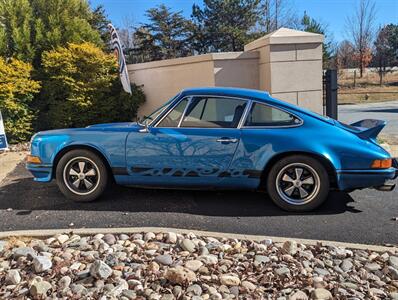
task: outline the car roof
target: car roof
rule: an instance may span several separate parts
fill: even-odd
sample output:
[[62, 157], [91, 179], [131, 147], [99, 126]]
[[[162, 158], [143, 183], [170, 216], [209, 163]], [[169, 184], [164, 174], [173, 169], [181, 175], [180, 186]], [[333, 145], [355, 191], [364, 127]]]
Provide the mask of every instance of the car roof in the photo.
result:
[[251, 89], [240, 88], [228, 87], [202, 87], [200, 88], [191, 88], [182, 90], [181, 94], [182, 96], [199, 95], [208, 95], [225, 96], [246, 98], [250, 99], [254, 99], [258, 101], [279, 106], [290, 108], [296, 110], [300, 108], [287, 102], [272, 98], [268, 92], [259, 90]]
[[182, 90], [182, 94], [186, 96], [193, 95], [215, 95], [232, 96], [248, 98], [265, 99], [271, 98], [268, 92], [259, 90], [239, 88], [225, 87], [201, 87], [199, 88], [190, 88]]

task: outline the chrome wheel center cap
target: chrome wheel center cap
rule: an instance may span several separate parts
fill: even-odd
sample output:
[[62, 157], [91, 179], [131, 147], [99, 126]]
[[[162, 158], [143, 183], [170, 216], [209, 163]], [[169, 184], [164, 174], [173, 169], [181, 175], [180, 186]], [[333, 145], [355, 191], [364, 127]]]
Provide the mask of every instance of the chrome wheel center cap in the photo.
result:
[[294, 180], [293, 183], [294, 186], [298, 188], [301, 187], [302, 183], [300, 180]]
[[81, 180], [85, 179], [85, 174], [81, 173], [79, 173], [78, 176], [79, 179]]

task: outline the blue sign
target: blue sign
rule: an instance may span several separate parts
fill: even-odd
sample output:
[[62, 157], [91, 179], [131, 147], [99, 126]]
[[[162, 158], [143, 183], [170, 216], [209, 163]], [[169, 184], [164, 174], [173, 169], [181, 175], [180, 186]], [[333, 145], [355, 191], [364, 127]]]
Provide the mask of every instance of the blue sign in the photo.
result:
[[2, 116], [0, 111], [0, 150], [9, 148], [8, 147], [7, 140], [6, 138], [4, 126]]
[[0, 149], [4, 149], [7, 148], [7, 143], [6, 139], [5, 134], [0, 134]]

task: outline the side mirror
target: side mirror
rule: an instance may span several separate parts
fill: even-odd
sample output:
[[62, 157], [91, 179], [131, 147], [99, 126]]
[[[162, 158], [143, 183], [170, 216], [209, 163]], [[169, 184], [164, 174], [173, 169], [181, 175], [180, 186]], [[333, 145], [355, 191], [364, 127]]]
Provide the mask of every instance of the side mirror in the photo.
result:
[[145, 123], [140, 125], [144, 126], [143, 127], [139, 129], [140, 134], [141, 133], [145, 133], [149, 132], [149, 128], [147, 124]]

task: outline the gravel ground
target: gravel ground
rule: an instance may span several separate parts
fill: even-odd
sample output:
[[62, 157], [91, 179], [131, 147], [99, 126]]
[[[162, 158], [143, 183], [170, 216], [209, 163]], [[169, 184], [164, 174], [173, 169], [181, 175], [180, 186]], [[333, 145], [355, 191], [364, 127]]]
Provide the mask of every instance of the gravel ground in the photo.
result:
[[300, 244], [290, 240], [282, 244], [276, 244], [269, 240], [258, 242], [242, 240], [196, 236], [192, 233], [186, 234], [145, 232], [131, 235], [100, 234], [82, 237], [74, 234], [62, 234], [43, 240], [24, 238], [12, 238], [6, 241], [0, 241], [0, 298], [35, 299], [167, 299], [297, 299], [398, 299], [398, 254], [390, 252], [380, 253], [361, 250], [346, 249], [318, 244], [314, 246]]
[[30, 142], [25, 142], [21, 143], [8, 145], [8, 151], [13, 152], [30, 151]]

